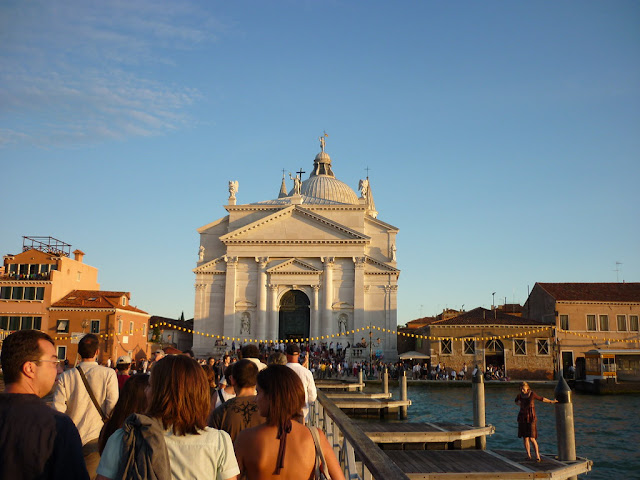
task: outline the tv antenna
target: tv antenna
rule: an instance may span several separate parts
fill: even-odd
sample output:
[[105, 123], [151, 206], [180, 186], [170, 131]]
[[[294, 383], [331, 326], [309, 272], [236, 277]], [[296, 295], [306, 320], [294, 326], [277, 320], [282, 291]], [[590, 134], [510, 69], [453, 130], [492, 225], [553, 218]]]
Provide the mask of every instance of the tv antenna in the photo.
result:
[[616, 272], [616, 279], [619, 284], [619, 278], [620, 268], [619, 268], [622, 263], [618, 261], [615, 262], [616, 267], [614, 271]]

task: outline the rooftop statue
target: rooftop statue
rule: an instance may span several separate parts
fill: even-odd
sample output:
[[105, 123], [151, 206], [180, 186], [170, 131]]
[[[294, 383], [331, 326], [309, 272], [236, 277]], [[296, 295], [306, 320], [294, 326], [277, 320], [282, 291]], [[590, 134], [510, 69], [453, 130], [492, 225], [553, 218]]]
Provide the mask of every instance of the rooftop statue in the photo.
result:
[[238, 191], [239, 187], [239, 183], [236, 179], [236, 181], [229, 181], [229, 194], [230, 194], [229, 198], [236, 198], [236, 194]]
[[294, 177], [289, 173], [290, 178], [294, 181], [294, 194], [299, 195], [301, 194], [301, 190], [302, 182], [299, 175], [297, 175]]
[[321, 149], [322, 152], [326, 151], [325, 150], [325, 137], [328, 137], [328, 135], [325, 131], [322, 137], [321, 135], [319, 138]]
[[361, 192], [361, 196], [363, 199], [367, 199], [369, 191], [369, 180], [367, 179], [361, 179], [359, 182], [359, 186], [358, 188]]

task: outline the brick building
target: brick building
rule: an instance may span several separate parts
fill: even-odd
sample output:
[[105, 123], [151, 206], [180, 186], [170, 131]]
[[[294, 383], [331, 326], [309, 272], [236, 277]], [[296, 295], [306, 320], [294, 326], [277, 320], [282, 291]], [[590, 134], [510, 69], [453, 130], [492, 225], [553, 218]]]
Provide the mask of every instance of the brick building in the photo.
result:
[[148, 322], [151, 315], [130, 304], [130, 293], [93, 290], [74, 290], [50, 307], [50, 326], [46, 331], [54, 338], [59, 358], [67, 358], [71, 364], [75, 364], [78, 340], [86, 333], [94, 333], [100, 337], [98, 362], [105, 364], [110, 358], [113, 366], [119, 356], [128, 355], [137, 362], [150, 356], [148, 337]]
[[508, 377], [519, 379], [553, 379], [553, 357], [552, 352], [553, 330], [541, 322], [508, 314], [496, 309], [488, 310], [480, 307], [464, 313], [433, 322], [416, 331], [416, 346], [415, 350], [429, 355], [431, 364], [443, 363], [449, 368], [461, 369], [463, 364], [500, 367], [504, 366]]

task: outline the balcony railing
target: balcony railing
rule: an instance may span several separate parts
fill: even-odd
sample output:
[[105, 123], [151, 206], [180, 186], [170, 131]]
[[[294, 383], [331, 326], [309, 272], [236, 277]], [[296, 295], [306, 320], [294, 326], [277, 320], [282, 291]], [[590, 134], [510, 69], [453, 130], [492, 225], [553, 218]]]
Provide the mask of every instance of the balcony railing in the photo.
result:
[[49, 280], [51, 275], [51, 271], [47, 273], [29, 274], [7, 273], [0, 275], [0, 280], [17, 280], [21, 281], [38, 280]]

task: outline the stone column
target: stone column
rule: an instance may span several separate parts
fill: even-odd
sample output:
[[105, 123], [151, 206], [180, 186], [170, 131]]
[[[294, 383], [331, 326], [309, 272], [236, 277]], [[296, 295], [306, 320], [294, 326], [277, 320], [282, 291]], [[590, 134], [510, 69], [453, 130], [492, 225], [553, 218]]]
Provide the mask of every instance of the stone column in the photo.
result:
[[317, 337], [320, 335], [319, 330], [320, 332], [319, 300], [319, 295], [320, 285], [312, 285], [313, 291], [313, 302], [312, 307], [311, 316], [310, 337]]
[[385, 327], [387, 331], [384, 337], [385, 341], [384, 349], [385, 353], [385, 358], [389, 353], [387, 349], [391, 350], [395, 348], [394, 337], [393, 339], [390, 330], [395, 330], [397, 327], [397, 285], [384, 285], [385, 293]]
[[365, 295], [364, 282], [365, 276], [364, 272], [365, 262], [365, 257], [353, 257], [354, 265], [354, 295], [353, 299], [354, 311], [354, 326], [361, 327], [368, 323], [365, 317]]
[[[194, 312], [194, 330], [211, 333], [211, 327], [207, 321], [207, 310], [205, 302], [207, 298], [207, 285], [204, 283], [195, 283], [195, 292], [196, 298]], [[209, 344], [209, 338], [204, 336], [194, 335], [193, 338], [193, 350], [198, 352], [198, 355], [205, 355], [213, 351], [213, 343]]]
[[268, 323], [267, 336], [266, 340], [276, 340], [278, 333], [279, 316], [278, 293], [278, 285], [273, 284], [269, 284], [269, 288], [271, 292], [271, 312], [270, 319]]
[[235, 336], [235, 313], [236, 291], [236, 274], [238, 261], [238, 257], [234, 256], [225, 256], [225, 260], [227, 265], [226, 271], [225, 288], [224, 319], [224, 326], [222, 334], [226, 336]]
[[259, 340], [265, 340], [267, 335], [267, 274], [265, 268], [268, 261], [268, 257], [256, 257], [258, 279], [257, 290], [257, 303], [258, 309], [257, 322], [258, 324], [254, 331]]
[[321, 323], [320, 335], [326, 335], [331, 333], [333, 294], [333, 267], [335, 259], [334, 257], [324, 257], [322, 259], [324, 266], [324, 302], [323, 319]]

